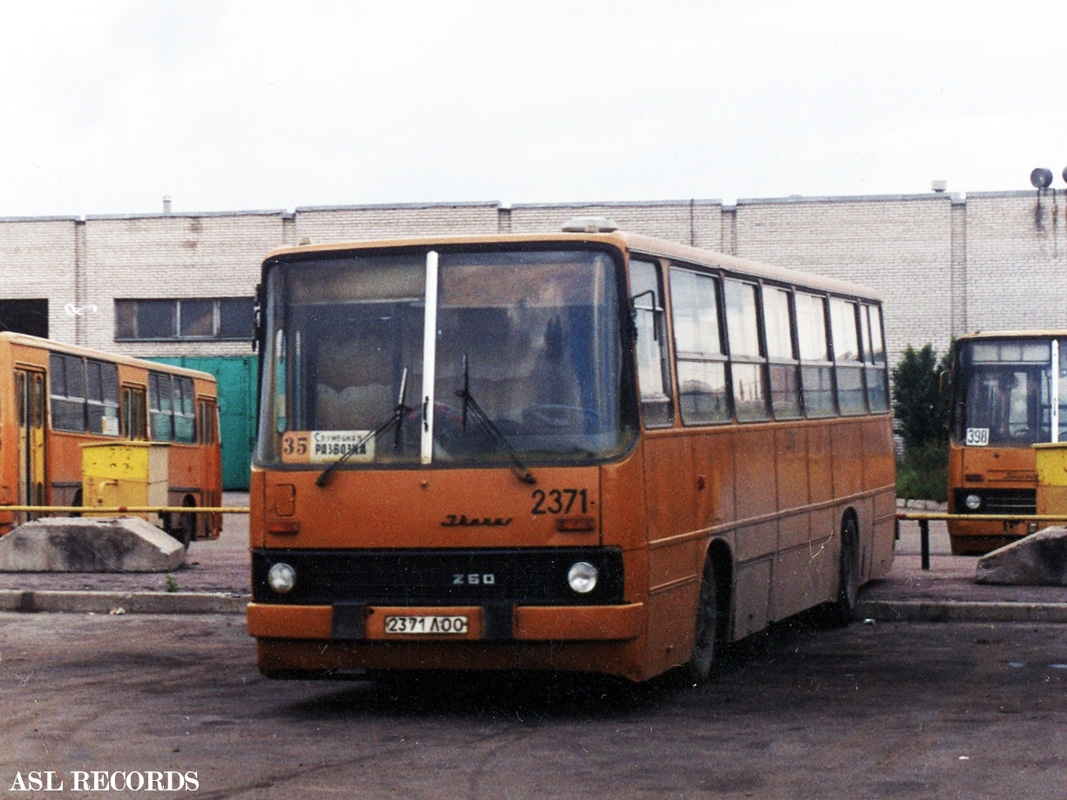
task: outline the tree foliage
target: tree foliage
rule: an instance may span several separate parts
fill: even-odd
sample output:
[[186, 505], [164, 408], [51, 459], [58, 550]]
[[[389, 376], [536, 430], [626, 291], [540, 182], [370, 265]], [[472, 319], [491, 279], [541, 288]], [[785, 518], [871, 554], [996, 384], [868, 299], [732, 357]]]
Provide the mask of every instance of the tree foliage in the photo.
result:
[[951, 347], [940, 360], [930, 343], [917, 350], [908, 345], [902, 358], [892, 372], [892, 393], [894, 405], [895, 431], [902, 439], [906, 451], [917, 451], [934, 444], [947, 445], [950, 404], [947, 389], [943, 393], [941, 383], [941, 374], [949, 369], [951, 364]]

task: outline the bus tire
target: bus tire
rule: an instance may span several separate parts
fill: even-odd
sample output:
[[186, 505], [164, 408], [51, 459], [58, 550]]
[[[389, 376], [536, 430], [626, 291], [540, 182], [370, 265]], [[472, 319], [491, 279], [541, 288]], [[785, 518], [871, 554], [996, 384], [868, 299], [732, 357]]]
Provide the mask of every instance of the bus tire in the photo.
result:
[[[195, 538], [196, 528], [196, 515], [192, 513], [182, 513], [177, 516], [176, 521], [174, 516], [171, 516], [171, 524], [167, 531], [172, 537], [177, 539], [187, 550]], [[195, 504], [187, 498], [183, 503], [184, 506], [191, 507]]]
[[858, 596], [860, 580], [860, 552], [858, 526], [854, 515], [848, 513], [842, 521], [837, 595], [830, 607], [830, 623], [837, 627], [845, 627], [851, 622], [858, 604]]
[[710, 678], [715, 656], [719, 625], [718, 592], [718, 582], [712, 558], [708, 558], [705, 563], [695, 617], [694, 633], [689, 662], [685, 666], [686, 677], [691, 685], [699, 685], [707, 682]]

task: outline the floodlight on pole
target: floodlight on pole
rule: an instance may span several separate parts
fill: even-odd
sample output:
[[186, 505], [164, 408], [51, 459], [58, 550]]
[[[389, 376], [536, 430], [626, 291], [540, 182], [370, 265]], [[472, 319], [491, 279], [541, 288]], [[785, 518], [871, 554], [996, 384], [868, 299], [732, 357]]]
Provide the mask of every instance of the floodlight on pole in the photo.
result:
[[1052, 182], [1053, 176], [1050, 170], [1043, 168], [1036, 168], [1031, 172], [1030, 179], [1031, 185], [1040, 190], [1048, 188]]

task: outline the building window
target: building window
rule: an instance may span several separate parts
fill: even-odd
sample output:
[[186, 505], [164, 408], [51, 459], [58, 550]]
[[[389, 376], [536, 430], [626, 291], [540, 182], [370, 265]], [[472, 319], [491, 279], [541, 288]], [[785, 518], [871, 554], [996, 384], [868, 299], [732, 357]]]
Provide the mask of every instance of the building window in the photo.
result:
[[160, 300], [152, 299], [116, 299], [115, 304], [115, 341], [130, 340], [250, 340], [253, 335], [254, 302], [252, 298], [197, 298]]

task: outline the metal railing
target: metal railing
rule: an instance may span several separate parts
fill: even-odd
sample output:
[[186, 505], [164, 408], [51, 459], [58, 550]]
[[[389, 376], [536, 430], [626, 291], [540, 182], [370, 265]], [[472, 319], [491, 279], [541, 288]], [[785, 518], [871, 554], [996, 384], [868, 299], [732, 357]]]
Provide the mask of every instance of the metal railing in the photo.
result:
[[930, 521], [938, 521], [1003, 522], [1006, 528], [1009, 524], [1031, 523], [1062, 523], [1067, 522], [1067, 515], [1053, 515], [1041, 514], [1023, 515], [973, 514], [957, 514], [938, 512], [899, 512], [895, 515], [898, 521], [918, 521], [920, 530], [920, 541], [921, 569], [930, 570], [929, 525]]

